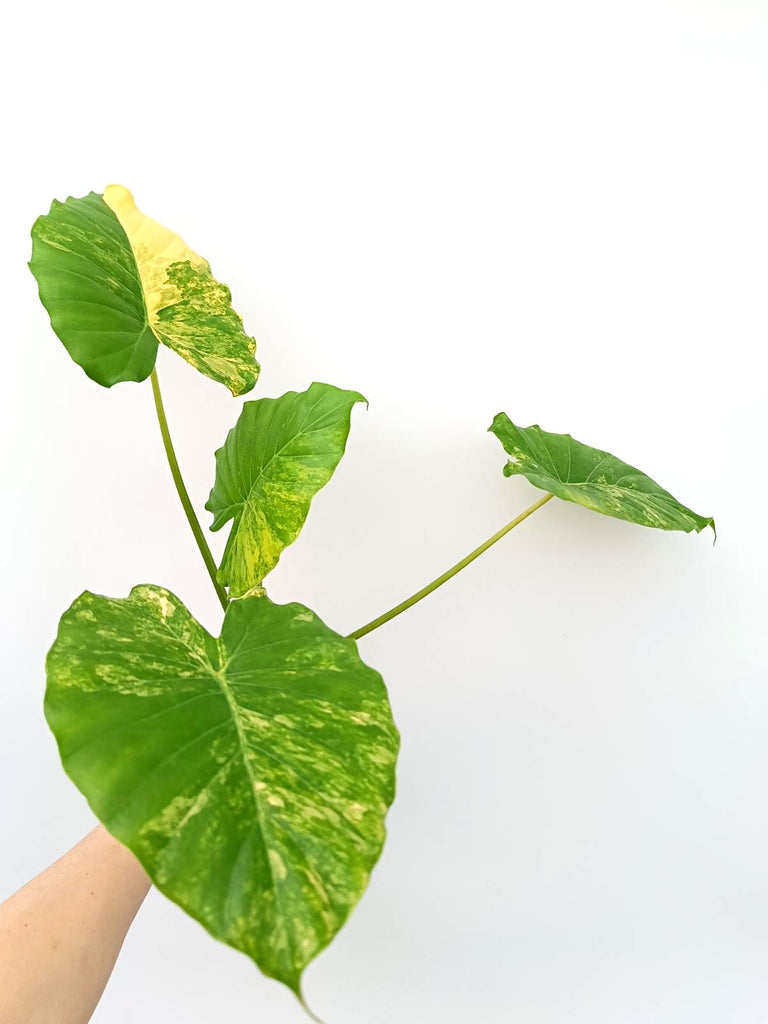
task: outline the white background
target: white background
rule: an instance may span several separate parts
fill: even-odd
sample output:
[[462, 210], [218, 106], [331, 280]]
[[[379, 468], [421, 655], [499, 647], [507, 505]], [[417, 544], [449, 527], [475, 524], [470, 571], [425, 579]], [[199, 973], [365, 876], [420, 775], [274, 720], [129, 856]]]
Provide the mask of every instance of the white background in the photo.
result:
[[[765, 442], [768, 237], [768, 7], [746, 0], [316, 3], [75, 3], [15, 5], [6, 16], [1, 67], [6, 147], [2, 165], [3, 670], [0, 724], [0, 895], [8, 894], [79, 839], [94, 823], [85, 802], [63, 774], [42, 715], [43, 661], [61, 613], [83, 588], [121, 597], [138, 581], [167, 585], [214, 631], [221, 615], [170, 485], [147, 384], [101, 389], [86, 378], [51, 332], [27, 267], [30, 225], [52, 200], [125, 182], [144, 210], [181, 232], [230, 286], [264, 368], [254, 398], [325, 381], [366, 393], [371, 410], [357, 409], [347, 456], [270, 582], [274, 600], [303, 600], [339, 631], [350, 631], [437, 575], [532, 501], [537, 493], [523, 480], [502, 478], [503, 453], [486, 429], [496, 411], [605, 447], [650, 473], [698, 512], [717, 516], [720, 539], [649, 531], [554, 501], [422, 605], [360, 642], [363, 657], [384, 674], [404, 741], [386, 851], [359, 910], [306, 976], [307, 997], [329, 1024], [502, 1024], [763, 1024], [768, 1018], [768, 731]], [[155, 893], [140, 912], [95, 1019], [98, 1024], [301, 1023], [293, 997]], [[242, 403], [164, 351], [159, 366], [180, 458], [200, 513], [213, 479], [213, 456]]]

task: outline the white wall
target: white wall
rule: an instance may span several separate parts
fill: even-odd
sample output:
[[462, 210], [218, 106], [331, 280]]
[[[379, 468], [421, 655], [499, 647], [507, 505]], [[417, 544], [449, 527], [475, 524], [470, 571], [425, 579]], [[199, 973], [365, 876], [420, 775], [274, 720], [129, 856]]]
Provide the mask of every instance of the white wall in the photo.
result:
[[[768, 1016], [768, 715], [765, 498], [768, 8], [755, 0], [319, 3], [74, 3], [16, 5], [0, 71], [6, 107], [3, 222], [3, 694], [0, 718], [0, 896], [13, 890], [91, 828], [92, 814], [61, 770], [42, 715], [43, 659], [61, 612], [83, 588], [120, 597], [137, 581], [168, 585], [213, 630], [220, 616], [164, 466], [148, 384], [102, 389], [88, 381], [50, 331], [27, 268], [29, 225], [51, 200], [123, 181], [142, 207], [177, 230], [212, 263], [258, 341], [263, 373], [254, 398], [324, 380], [365, 392], [371, 411], [356, 411], [348, 455], [270, 583], [274, 600], [303, 600], [340, 631], [351, 630], [432, 578], [534, 500], [533, 487], [501, 476], [504, 457], [486, 428], [497, 411], [603, 446], [643, 468], [699, 512], [717, 515], [719, 540], [643, 530], [554, 501], [430, 600], [361, 642], [362, 655], [385, 675], [403, 738], [398, 799], [389, 819], [390, 839], [367, 896], [335, 943], [306, 973], [307, 996], [330, 1024], [502, 1024], [762, 1024]], [[292, 997], [154, 893], [137, 920], [95, 1019], [98, 1024], [208, 1024], [213, 1020], [298, 1024], [303, 1018]], [[160, 353], [168, 411], [192, 494], [201, 512], [213, 475], [212, 456], [242, 404], [171, 355]]]

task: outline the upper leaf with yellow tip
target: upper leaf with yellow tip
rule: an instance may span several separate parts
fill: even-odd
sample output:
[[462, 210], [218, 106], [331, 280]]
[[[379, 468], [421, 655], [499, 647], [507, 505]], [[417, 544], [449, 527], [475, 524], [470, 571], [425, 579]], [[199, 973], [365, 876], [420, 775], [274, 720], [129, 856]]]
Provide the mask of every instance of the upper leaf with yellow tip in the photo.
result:
[[226, 385], [235, 396], [252, 389], [260, 369], [254, 357], [255, 341], [244, 333], [241, 317], [232, 309], [229, 289], [212, 276], [208, 263], [174, 233], [139, 211], [130, 192], [121, 185], [109, 185], [103, 193], [53, 202], [49, 214], [39, 217], [32, 228], [33, 248], [30, 265], [53, 328], [71, 355], [92, 379], [107, 387], [124, 380], [141, 381], [151, 373], [156, 359], [158, 342], [165, 343], [205, 375]]

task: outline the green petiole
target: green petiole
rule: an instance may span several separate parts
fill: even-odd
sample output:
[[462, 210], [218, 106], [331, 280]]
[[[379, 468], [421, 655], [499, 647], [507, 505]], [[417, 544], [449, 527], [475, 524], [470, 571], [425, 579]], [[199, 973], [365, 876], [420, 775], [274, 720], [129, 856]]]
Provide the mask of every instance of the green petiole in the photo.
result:
[[432, 592], [459, 572], [514, 528], [549, 501], [554, 495], [548, 493], [525, 510], [440, 576], [408, 598], [391, 609], [349, 634], [350, 638], [359, 639], [414, 605]]
[[193, 507], [183, 480], [172, 442], [164, 409], [156, 368], [152, 368], [151, 379], [154, 401], [164, 447], [175, 486], [189, 524], [222, 608], [226, 611], [228, 604], [227, 594], [217, 579], [217, 567]]

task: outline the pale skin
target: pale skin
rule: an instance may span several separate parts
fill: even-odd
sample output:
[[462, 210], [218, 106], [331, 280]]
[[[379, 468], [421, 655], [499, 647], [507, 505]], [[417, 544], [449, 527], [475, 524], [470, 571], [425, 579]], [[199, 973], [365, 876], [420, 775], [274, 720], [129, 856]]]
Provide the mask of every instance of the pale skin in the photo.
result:
[[0, 905], [0, 1024], [88, 1024], [110, 975], [128, 929], [151, 886], [150, 880], [135, 857], [100, 825], [70, 851]]

